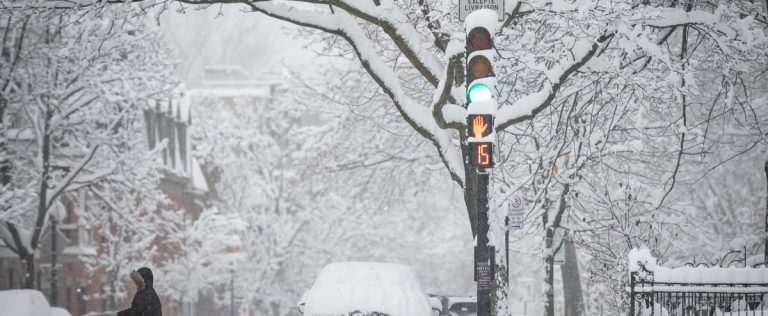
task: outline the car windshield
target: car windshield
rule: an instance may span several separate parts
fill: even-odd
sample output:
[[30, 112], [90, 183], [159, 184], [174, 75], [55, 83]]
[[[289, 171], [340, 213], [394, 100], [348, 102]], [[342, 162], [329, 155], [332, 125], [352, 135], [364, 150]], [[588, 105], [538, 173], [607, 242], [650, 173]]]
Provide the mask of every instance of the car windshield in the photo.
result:
[[449, 316], [477, 316], [477, 307], [476, 303], [456, 303], [451, 306], [449, 310]]

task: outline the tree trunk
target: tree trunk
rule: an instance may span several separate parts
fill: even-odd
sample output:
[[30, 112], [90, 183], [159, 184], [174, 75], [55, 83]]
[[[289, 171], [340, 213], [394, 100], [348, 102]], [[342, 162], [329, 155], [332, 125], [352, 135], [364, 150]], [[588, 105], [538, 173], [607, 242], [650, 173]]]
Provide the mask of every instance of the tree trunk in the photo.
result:
[[561, 271], [563, 283], [564, 297], [564, 316], [581, 316], [586, 314], [581, 285], [581, 277], [578, 266], [578, 260], [573, 240], [567, 235], [563, 243], [564, 251], [564, 257], [565, 261], [561, 267]]
[[477, 207], [478, 189], [476, 185], [478, 182], [478, 177], [477, 173], [473, 171], [471, 166], [468, 163], [469, 159], [468, 155], [469, 155], [468, 149], [466, 141], [466, 136], [462, 132], [461, 143], [462, 155], [464, 159], [465, 177], [463, 194], [464, 192], [464, 200], [467, 212], [473, 240], [477, 234], [477, 227], [478, 229], [477, 218], [478, 211]]
[[116, 310], [116, 294], [117, 285], [118, 268], [114, 268], [109, 274], [110, 274], [110, 282], [109, 309], [111, 310]]
[[492, 315], [497, 316], [506, 316], [510, 314], [509, 305], [509, 278], [507, 268], [508, 263], [505, 253], [506, 249], [502, 247], [496, 247], [495, 260], [496, 264], [494, 284], [494, 290], [492, 293], [492, 306], [494, 306]]
[[[7, 106], [7, 99], [0, 92], [0, 131], [3, 135], [0, 135], [0, 187], [5, 187], [11, 183], [11, 164], [9, 156], [8, 145], [5, 135], [5, 129], [7, 128], [5, 120], [5, 113]], [[4, 205], [3, 209], [7, 208]]]
[[546, 229], [546, 253], [544, 261], [545, 265], [545, 273], [544, 280], [545, 286], [544, 290], [545, 300], [544, 316], [554, 316], [554, 291], [553, 282], [554, 260], [554, 228], [551, 227]]
[[34, 253], [26, 253], [21, 257], [22, 271], [22, 275], [23, 279], [22, 284], [22, 288], [27, 289], [34, 289], [35, 279], [35, 270]]
[[50, 135], [50, 123], [52, 116], [52, 112], [49, 105], [46, 102], [45, 115], [41, 133], [42, 141], [40, 144], [40, 166], [41, 170], [36, 219], [32, 234], [28, 240], [29, 244], [26, 244], [27, 238], [21, 235], [29, 232], [19, 231], [13, 223], [6, 222], [7, 227], [15, 245], [15, 251], [19, 256], [22, 267], [22, 288], [33, 289], [36, 277], [35, 272], [34, 256], [48, 211], [47, 199], [48, 187], [47, 178], [48, 180], [50, 169], [50, 152], [51, 148]]
[[568, 207], [566, 199], [570, 191], [570, 184], [565, 184], [559, 198], [558, 206], [553, 221], [549, 223], [548, 202], [545, 202], [542, 218], [543, 226], [546, 227], [545, 238], [545, 277], [544, 281], [545, 303], [545, 316], [554, 316], [554, 294], [553, 279], [555, 248], [555, 235], [556, 229], [560, 227], [563, 216]]
[[272, 303], [271, 301], [272, 312], [273, 316], [281, 316], [280, 311], [280, 304], [277, 302], [273, 301]]

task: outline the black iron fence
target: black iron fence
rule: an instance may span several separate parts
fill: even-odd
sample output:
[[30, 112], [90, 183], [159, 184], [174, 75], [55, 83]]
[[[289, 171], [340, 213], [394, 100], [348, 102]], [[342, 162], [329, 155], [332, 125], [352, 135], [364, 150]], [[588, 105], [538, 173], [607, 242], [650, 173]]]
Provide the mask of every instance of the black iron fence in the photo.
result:
[[630, 295], [630, 316], [642, 315], [667, 316], [768, 316], [768, 270], [764, 266], [759, 268], [749, 267], [735, 267], [725, 268], [693, 263], [685, 267], [672, 269], [655, 266], [655, 259], [650, 267], [638, 261], [633, 272], [631, 271], [628, 291]]

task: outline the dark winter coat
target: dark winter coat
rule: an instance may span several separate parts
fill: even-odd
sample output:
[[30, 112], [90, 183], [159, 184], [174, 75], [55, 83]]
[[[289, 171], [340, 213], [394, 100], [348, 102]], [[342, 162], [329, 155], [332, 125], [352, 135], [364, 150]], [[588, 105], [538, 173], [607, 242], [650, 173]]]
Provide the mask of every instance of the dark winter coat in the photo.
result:
[[161, 305], [160, 301], [153, 287], [153, 276], [151, 270], [145, 267], [142, 267], [136, 271], [140, 277], [139, 277], [134, 274], [134, 282], [136, 282], [139, 289], [135, 295], [129, 309], [118, 312], [118, 316], [162, 316]]

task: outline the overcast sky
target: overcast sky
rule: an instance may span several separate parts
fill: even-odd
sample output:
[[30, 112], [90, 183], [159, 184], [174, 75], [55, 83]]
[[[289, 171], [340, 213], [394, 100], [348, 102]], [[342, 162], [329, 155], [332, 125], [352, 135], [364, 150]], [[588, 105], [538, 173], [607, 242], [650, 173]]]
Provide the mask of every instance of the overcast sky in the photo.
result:
[[305, 67], [311, 64], [313, 53], [309, 49], [301, 47], [306, 44], [293, 36], [291, 30], [296, 30], [296, 26], [271, 18], [259, 13], [242, 12], [240, 6], [215, 6], [202, 10], [189, 6], [181, 13], [177, 12], [178, 6], [174, 6], [161, 15], [161, 28], [168, 43], [183, 61], [178, 73], [188, 85], [193, 86], [198, 82], [205, 66], [212, 65], [239, 65], [256, 77], [261, 73], [280, 70], [285, 63], [292, 67]]

